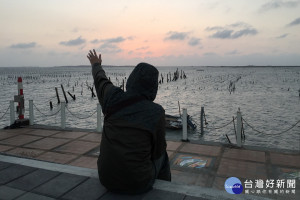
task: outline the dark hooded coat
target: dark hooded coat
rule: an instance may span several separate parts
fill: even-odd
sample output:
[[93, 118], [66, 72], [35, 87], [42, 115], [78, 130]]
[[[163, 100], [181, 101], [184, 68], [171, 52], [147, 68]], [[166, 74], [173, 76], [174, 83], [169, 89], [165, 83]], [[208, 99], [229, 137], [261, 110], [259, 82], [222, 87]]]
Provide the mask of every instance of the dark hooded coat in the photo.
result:
[[151, 65], [144, 63], [140, 63], [134, 68], [127, 81], [126, 88], [126, 92], [115, 86], [108, 80], [103, 69], [99, 64], [95, 64], [92, 69], [97, 94], [105, 117], [99, 156], [98, 161], [98, 168], [99, 178], [102, 184], [108, 189], [114, 192], [125, 193], [137, 193], [147, 187], [152, 180], [154, 180], [155, 172], [153, 162], [166, 152], [165, 129], [165, 111], [161, 106], [153, 102], [156, 96], [158, 88], [158, 70]]

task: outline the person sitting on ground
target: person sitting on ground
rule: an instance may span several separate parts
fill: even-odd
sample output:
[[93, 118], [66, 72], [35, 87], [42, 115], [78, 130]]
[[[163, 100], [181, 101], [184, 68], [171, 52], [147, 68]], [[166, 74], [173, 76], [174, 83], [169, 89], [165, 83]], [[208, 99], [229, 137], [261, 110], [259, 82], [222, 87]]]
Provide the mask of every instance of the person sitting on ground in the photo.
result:
[[101, 65], [102, 64], [101, 53], [98, 58], [96, 50], [90, 51], [87, 56], [92, 66], [92, 73], [97, 94], [104, 116], [104, 123], [100, 148], [100, 154], [98, 158], [98, 172], [100, 182], [111, 192], [127, 194], [137, 194], [146, 192], [151, 189], [156, 179], [171, 181], [171, 177], [169, 159], [166, 151], [165, 128], [165, 111], [163, 107], [153, 102], [156, 96], [158, 88], [158, 79], [159, 71], [153, 66], [146, 63], [141, 63], [136, 66], [128, 78], [126, 86], [126, 92], [119, 87], [114, 86], [107, 77]]

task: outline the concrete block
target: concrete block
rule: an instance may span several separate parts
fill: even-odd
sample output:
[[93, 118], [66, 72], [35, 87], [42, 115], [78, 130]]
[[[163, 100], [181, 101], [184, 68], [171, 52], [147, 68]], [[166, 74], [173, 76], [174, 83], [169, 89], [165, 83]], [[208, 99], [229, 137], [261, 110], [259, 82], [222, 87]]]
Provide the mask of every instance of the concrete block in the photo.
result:
[[105, 187], [101, 185], [99, 179], [93, 178], [89, 178], [89, 179], [82, 183], [71, 191], [62, 197], [63, 199], [74, 200], [80, 200], [85, 199], [94, 200], [98, 199], [106, 193], [107, 191]]
[[17, 165], [13, 165], [0, 171], [0, 185], [3, 184], [10, 183], [8, 182], [12, 181], [17, 178], [23, 176], [37, 169], [34, 168], [25, 166]]
[[16, 189], [3, 185], [1, 186], [0, 187], [0, 199], [3, 200], [9, 200], [14, 199], [19, 196], [25, 193], [25, 191], [20, 190]]
[[1, 162], [0, 160], [0, 172], [3, 168], [4, 169], [12, 165], [12, 164], [5, 162]]
[[34, 189], [33, 192], [36, 193], [46, 195], [52, 197], [57, 198], [61, 196], [74, 188], [88, 178], [85, 177], [76, 175], [66, 174], [68, 173], [64, 173], [60, 175], [42, 185]]
[[45, 196], [40, 195], [32, 193], [27, 193], [25, 194], [15, 200], [54, 200], [56, 199]]
[[15, 180], [7, 184], [7, 185], [11, 187], [20, 189], [25, 191], [29, 191], [42, 184], [46, 182], [56, 176], [59, 175], [59, 172], [50, 171], [48, 170], [40, 169], [33, 172]]

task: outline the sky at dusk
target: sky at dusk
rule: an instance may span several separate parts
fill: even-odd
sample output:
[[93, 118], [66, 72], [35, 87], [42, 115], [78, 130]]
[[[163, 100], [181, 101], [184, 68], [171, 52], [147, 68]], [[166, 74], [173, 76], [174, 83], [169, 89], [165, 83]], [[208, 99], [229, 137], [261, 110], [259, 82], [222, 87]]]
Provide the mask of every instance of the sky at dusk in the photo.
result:
[[143, 0], [112, 0], [108, 1], [96, 0], [0, 0], [0, 67], [21, 66], [42, 66], [83, 65], [89, 64], [86, 56], [89, 49], [95, 49], [102, 54], [103, 65], [135, 65], [140, 62], [148, 62], [156, 66], [177, 66], [264, 65], [300, 65], [300, 0]]

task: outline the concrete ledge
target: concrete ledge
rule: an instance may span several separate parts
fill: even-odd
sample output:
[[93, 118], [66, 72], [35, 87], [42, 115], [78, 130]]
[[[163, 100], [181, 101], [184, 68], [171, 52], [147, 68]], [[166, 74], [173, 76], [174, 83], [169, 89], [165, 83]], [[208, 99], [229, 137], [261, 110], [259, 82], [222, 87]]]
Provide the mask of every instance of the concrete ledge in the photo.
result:
[[[269, 198], [266, 198], [249, 195], [233, 195], [226, 193], [227, 192], [211, 188], [206, 188], [198, 186], [186, 185], [169, 182], [158, 180], [157, 179], [153, 187], [156, 189], [176, 193], [182, 194], [195, 197], [200, 197], [205, 199], [220, 200], [218, 199], [227, 200], [236, 200], [240, 199], [253, 200], [265, 200]], [[67, 165], [53, 163], [42, 161], [3, 155], [0, 155], [0, 161], [15, 164], [32, 167], [42, 169], [60, 172], [94, 178], [98, 178], [98, 174], [97, 170]]]
[[190, 185], [185, 185], [169, 182], [158, 180], [157, 179], [153, 187], [156, 189], [172, 192], [183, 194], [190, 196], [199, 197], [206, 199], [215, 200], [221, 200], [219, 199], [226, 200], [268, 200], [269, 198], [260, 197], [251, 195], [239, 194], [241, 195], [233, 195], [223, 191], [211, 188], [206, 188], [198, 186]]
[[0, 155], [0, 161], [27, 166], [42, 169], [66, 173], [83, 176], [94, 178], [98, 178], [98, 171], [93, 169], [79, 167], [54, 163], [49, 162], [23, 158], [16, 157], [3, 155]]

